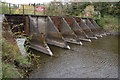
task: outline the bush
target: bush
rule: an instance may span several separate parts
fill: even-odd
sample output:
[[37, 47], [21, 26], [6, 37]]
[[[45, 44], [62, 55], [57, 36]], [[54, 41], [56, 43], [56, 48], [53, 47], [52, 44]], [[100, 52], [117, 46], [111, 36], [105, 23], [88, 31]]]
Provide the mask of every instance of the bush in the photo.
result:
[[9, 43], [7, 43], [7, 42], [4, 38], [2, 46], [3, 53], [1, 54], [3, 54], [2, 57], [3, 66], [2, 64], [3, 73], [0, 73], [2, 76], [3, 74], [3, 78], [22, 78], [24, 74], [24, 73], [23, 69], [27, 67], [30, 67], [31, 66], [31, 62], [29, 62], [28, 58], [26, 58], [23, 56], [22, 55], [19, 51], [17, 45], [13, 45]]
[[96, 19], [96, 21], [101, 28], [103, 29], [104, 27], [105, 22], [104, 19], [100, 18], [102, 19]]
[[3, 75], [3, 79], [6, 78], [21, 78], [22, 76], [15, 67], [14, 65], [11, 65], [3, 62], [2, 65]]
[[99, 26], [104, 29], [106, 30], [115, 31], [119, 31], [118, 23], [119, 25], [118, 21], [118, 17], [116, 17], [109, 15], [105, 15], [104, 17], [99, 19], [100, 18], [96, 18], [96, 20]]

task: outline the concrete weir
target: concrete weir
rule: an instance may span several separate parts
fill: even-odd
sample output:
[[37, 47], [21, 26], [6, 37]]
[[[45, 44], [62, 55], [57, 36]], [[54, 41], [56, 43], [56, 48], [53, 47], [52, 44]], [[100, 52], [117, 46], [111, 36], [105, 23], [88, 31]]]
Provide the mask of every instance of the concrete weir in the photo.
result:
[[50, 17], [52, 21], [55, 25], [55, 26], [62, 35], [63, 36], [65, 41], [71, 43], [77, 44], [81, 44], [82, 46], [82, 42], [77, 39], [77, 36], [74, 32], [69, 26], [65, 20], [64, 18], [60, 17], [56, 16], [58, 17], [54, 16], [52, 16]]
[[95, 36], [99, 38], [103, 37], [97, 30], [95, 27], [88, 18], [82, 18], [85, 22], [87, 25], [95, 35]]
[[74, 18], [81, 28], [86, 34], [86, 36], [85, 37], [89, 39], [98, 39], [88, 26], [85, 21], [84, 19], [78, 17], [74, 17]]
[[81, 28], [74, 18], [70, 17], [63, 17], [66, 21], [68, 25], [74, 32], [77, 36], [79, 40], [84, 41], [92, 42], [91, 41], [91, 40], [84, 37], [87, 36], [86, 34]]
[[30, 33], [28, 34], [32, 35], [32, 39], [30, 41], [30, 47], [37, 50], [50, 55], [52, 56], [53, 54], [49, 47], [48, 46], [45, 40], [45, 36], [44, 38], [45, 32], [45, 25], [46, 21], [45, 23], [45, 18], [41, 17], [33, 17], [29, 16], [30, 22], [30, 29], [29, 27]]
[[109, 35], [111, 33], [107, 32], [101, 28], [100, 27], [96, 22], [96, 21], [90, 18], [89, 21], [90, 19], [90, 21], [97, 30], [99, 32], [101, 32], [99, 33], [103, 36]]
[[49, 55], [52, 56], [53, 54], [53, 53], [49, 47], [49, 45], [48, 44], [56, 46], [63, 48], [70, 49], [70, 46], [66, 42], [71, 43], [83, 45], [84, 44], [80, 41], [87, 41], [91, 42], [91, 39], [99, 39], [96, 37], [101, 37], [105, 34], [107, 34], [107, 33], [103, 31], [93, 19], [89, 18], [72, 17], [58, 16], [50, 16], [34, 15], [10, 14], [4, 14], [5, 19], [7, 19], [3, 21], [6, 22], [10, 25], [9, 27], [15, 35], [26, 35], [31, 36], [30, 45], [30, 47], [34, 49]]
[[69, 45], [67, 45], [65, 40], [63, 36], [62, 35], [55, 26], [53, 22], [49, 16], [47, 18], [46, 31], [46, 39], [47, 43], [53, 45], [58, 46], [64, 48], [70, 49]]

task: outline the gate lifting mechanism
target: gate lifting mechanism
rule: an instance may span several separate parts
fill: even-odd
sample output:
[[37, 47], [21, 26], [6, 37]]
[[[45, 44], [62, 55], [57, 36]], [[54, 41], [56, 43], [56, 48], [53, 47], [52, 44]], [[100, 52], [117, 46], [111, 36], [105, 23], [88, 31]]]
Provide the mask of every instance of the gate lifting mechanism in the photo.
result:
[[[29, 15], [11, 14], [13, 15], [8, 14], [4, 14], [4, 16], [8, 23], [12, 23], [13, 24], [9, 24], [12, 29], [13, 25], [20, 24], [22, 23], [23, 25], [20, 31], [21, 31], [21, 35], [23, 33], [27, 35], [32, 35], [32, 39], [30, 41], [30, 47], [34, 49], [44, 53], [52, 56], [53, 54], [53, 53], [50, 49], [48, 45], [48, 44], [60, 47], [62, 48], [71, 49], [69, 45], [66, 43], [71, 43], [79, 45], [83, 45], [83, 43], [81, 42], [86, 41], [91, 42], [92, 39], [97, 39], [110, 34], [109, 32], [103, 31], [100, 27], [96, 22], [96, 21], [90, 18], [73, 17], [57, 16], [47, 16]], [[13, 32], [18, 32], [19, 30], [20, 29], [17, 28], [13, 29]]]

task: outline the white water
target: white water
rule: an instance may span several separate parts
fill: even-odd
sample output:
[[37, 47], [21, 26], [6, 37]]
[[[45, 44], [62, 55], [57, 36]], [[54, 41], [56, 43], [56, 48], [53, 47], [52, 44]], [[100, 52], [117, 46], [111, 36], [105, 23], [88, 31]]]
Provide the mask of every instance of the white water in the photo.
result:
[[17, 38], [16, 41], [20, 51], [22, 55], [26, 57], [27, 55], [26, 49], [25, 49], [24, 45], [26, 38]]

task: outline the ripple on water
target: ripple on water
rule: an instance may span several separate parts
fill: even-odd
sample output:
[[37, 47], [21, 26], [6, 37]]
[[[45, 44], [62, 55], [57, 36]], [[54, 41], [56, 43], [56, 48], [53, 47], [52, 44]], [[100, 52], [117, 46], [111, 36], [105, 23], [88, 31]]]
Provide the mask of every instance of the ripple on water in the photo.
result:
[[30, 77], [33, 78], [117, 78], [118, 76], [118, 42], [118, 38], [115, 36], [108, 36], [100, 39], [94, 40], [91, 43], [85, 42], [83, 46], [71, 44], [70, 45], [72, 49], [73, 50], [68, 50], [57, 47], [51, 46], [50, 47], [53, 52], [55, 56], [53, 57], [48, 56], [40, 53], [41, 52], [33, 51], [36, 55], [42, 56], [39, 59], [39, 60], [38, 64], [34, 64], [36, 65], [41, 64], [39, 68], [35, 68], [33, 72], [30, 73]]

